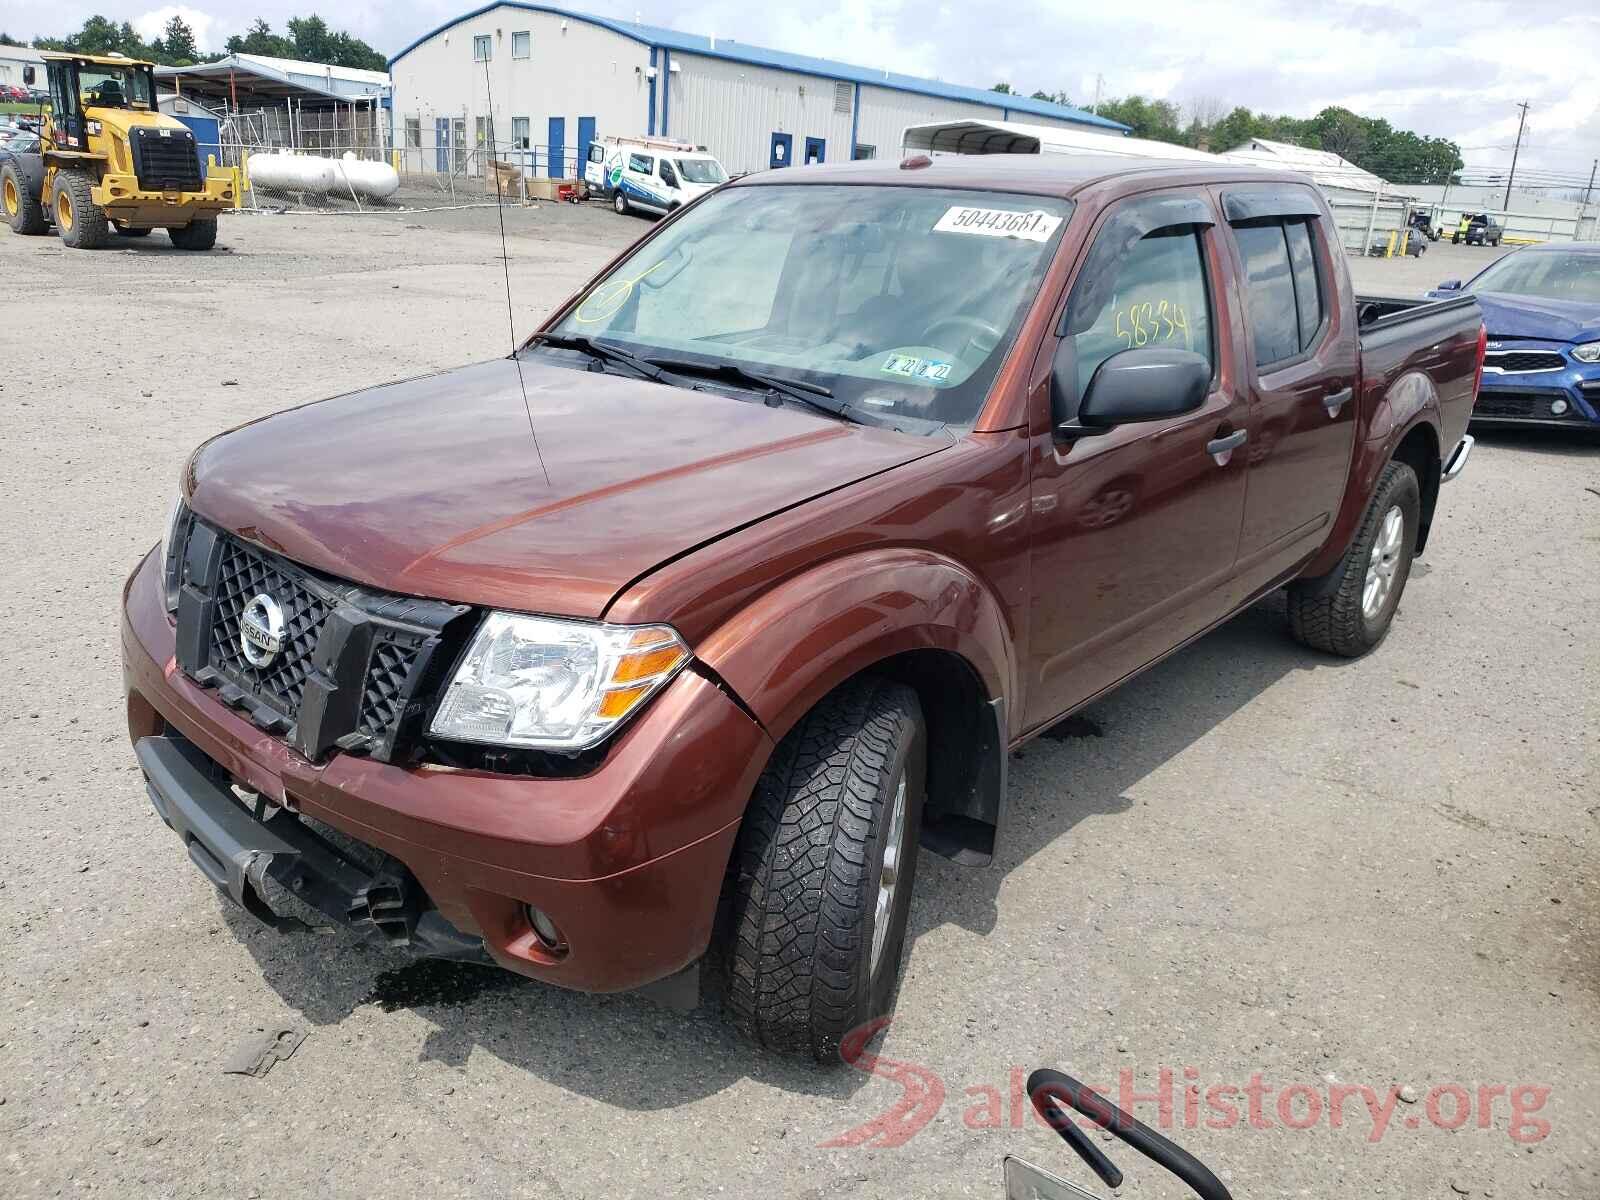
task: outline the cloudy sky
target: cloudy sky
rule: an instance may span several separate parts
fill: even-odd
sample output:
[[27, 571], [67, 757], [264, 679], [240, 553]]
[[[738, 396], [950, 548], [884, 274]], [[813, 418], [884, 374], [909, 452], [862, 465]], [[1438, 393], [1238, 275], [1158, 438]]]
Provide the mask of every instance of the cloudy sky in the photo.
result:
[[[1471, 168], [1507, 164], [1521, 100], [1532, 101], [1522, 164], [1582, 176], [1600, 153], [1600, 74], [1593, 65], [1600, 38], [1600, 3], [1590, 0], [1455, 0], [1442, 4], [1360, 2], [1314, 7], [1303, 0], [1155, 0], [1118, 4], [1031, 0], [808, 0], [759, 6], [744, 0], [575, 0], [572, 8], [980, 86], [1008, 80], [1019, 91], [1066, 91], [1075, 103], [1091, 103], [1099, 75], [1107, 97], [1138, 91], [1192, 106], [1238, 105], [1304, 116], [1335, 103], [1424, 133], [1454, 138]], [[279, 28], [289, 16], [317, 10], [316, 3], [278, 0], [203, 0], [175, 7], [111, 0], [0, 0], [0, 29], [25, 37], [66, 32], [97, 11], [155, 34], [174, 11], [182, 11], [206, 48], [216, 48], [259, 14]], [[477, 4], [478, 0], [341, 0], [319, 6], [330, 21], [388, 52]]]

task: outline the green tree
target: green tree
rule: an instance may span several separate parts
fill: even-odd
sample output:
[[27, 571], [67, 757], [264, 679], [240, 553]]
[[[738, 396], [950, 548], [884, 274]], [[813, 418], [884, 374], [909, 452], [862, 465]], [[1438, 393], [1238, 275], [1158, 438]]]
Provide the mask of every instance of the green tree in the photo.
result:
[[1066, 92], [1051, 92], [1043, 90], [1037, 90], [1030, 94], [1032, 99], [1038, 100], [1065, 106], [1071, 106], [1071, 102]]
[[174, 65], [190, 65], [202, 57], [191, 28], [180, 15], [174, 14], [167, 24], [163, 36], [151, 44], [151, 49], [160, 61]]
[[1184, 142], [1184, 135], [1179, 123], [1181, 118], [1178, 107], [1172, 101], [1151, 99], [1136, 94], [1123, 98], [1104, 101], [1095, 109], [1098, 115], [1129, 126], [1133, 137], [1176, 143]]
[[990, 90], [997, 93], [1010, 95], [1015, 94], [1010, 84], [1005, 82], [1001, 82], [992, 86]]
[[234, 35], [225, 40], [225, 49], [229, 54], [249, 53], [275, 57], [294, 58], [295, 47], [290, 40], [274, 33], [266, 20], [258, 17], [244, 36]]
[[322, 17], [313, 15], [305, 18], [291, 18], [287, 25], [288, 36], [275, 34], [266, 20], [257, 18], [244, 36], [236, 35], [226, 40], [225, 48], [228, 53], [250, 53], [360, 69], [384, 71], [388, 68], [384, 55], [363, 41], [343, 32], [332, 31]]

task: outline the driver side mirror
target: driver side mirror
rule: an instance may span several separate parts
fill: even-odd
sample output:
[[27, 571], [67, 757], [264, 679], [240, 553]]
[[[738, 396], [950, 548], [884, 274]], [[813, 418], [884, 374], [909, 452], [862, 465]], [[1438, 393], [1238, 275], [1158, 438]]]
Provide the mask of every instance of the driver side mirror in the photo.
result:
[[1436, 289], [1438, 291], [1459, 291], [1462, 287], [1462, 282], [1459, 278], [1443, 281]]
[[31, 65], [26, 65], [23, 67], [22, 78], [24, 83], [30, 87], [34, 85], [37, 77], [35, 67]]
[[1160, 347], [1129, 348], [1111, 356], [1098, 366], [1075, 413], [1063, 412], [1065, 399], [1075, 392], [1075, 354], [1071, 339], [1063, 339], [1056, 359], [1052, 389], [1057, 434], [1069, 437], [1098, 432], [1123, 424], [1167, 419], [1198, 409], [1204, 402], [1212, 377], [1212, 366], [1204, 356], [1188, 350]]

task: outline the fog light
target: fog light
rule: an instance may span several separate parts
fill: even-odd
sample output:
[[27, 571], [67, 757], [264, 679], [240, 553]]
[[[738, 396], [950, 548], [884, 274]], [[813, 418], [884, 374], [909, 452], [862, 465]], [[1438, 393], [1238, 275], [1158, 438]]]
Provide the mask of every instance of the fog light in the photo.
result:
[[1550, 405], [1550, 411], [1553, 416], [1559, 417], [1563, 415], [1567, 412], [1569, 406], [1567, 401], [1563, 399], [1558, 398], [1553, 400]]
[[526, 914], [535, 934], [545, 949], [553, 953], [565, 952], [565, 945], [557, 928], [551, 918], [536, 906], [526, 905]]

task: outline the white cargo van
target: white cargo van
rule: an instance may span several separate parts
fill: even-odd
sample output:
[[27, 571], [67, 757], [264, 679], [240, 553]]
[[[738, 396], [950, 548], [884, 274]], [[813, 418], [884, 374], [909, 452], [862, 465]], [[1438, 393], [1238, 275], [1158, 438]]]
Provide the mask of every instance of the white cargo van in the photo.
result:
[[583, 176], [590, 189], [610, 198], [617, 213], [624, 214], [636, 209], [660, 214], [668, 213], [726, 181], [729, 176], [716, 157], [686, 142], [651, 137], [606, 137], [591, 144]]

